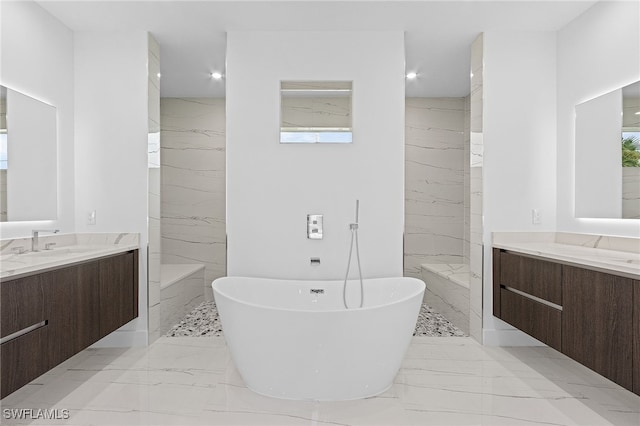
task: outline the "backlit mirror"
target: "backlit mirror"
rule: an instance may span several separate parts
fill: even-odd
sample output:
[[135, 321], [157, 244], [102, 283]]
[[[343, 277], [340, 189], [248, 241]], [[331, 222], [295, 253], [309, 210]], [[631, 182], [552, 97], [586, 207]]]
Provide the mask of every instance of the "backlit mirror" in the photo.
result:
[[280, 143], [352, 143], [352, 82], [340, 81], [282, 81], [280, 89], [281, 98]]
[[20, 221], [51, 220], [57, 218], [57, 144], [56, 109], [52, 106], [4, 86], [0, 86], [0, 221]]
[[594, 218], [619, 218], [640, 219], [640, 82], [636, 82], [600, 96], [576, 106], [575, 151], [575, 217]]

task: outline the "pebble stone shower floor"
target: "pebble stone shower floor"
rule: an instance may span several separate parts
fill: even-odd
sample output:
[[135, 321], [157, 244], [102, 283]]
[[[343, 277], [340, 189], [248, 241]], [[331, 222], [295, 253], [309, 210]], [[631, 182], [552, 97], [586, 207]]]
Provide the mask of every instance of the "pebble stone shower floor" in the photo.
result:
[[[182, 337], [189, 336], [193, 337], [216, 336], [222, 336], [222, 328], [218, 313], [214, 302], [203, 302], [191, 312], [185, 316], [186, 317], [167, 332], [166, 336], [171, 337]], [[414, 336], [446, 337], [465, 336], [463, 332], [455, 326], [443, 316], [435, 311], [427, 305], [423, 304], [420, 310], [414, 334]]]

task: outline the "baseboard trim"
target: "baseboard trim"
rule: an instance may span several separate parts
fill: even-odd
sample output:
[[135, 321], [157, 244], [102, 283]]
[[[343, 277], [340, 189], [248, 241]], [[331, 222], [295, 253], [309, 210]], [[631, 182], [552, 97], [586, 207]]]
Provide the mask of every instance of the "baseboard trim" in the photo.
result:
[[121, 347], [142, 347], [148, 345], [148, 332], [145, 330], [116, 330], [92, 345], [91, 348]]
[[546, 346], [545, 344], [517, 329], [483, 329], [483, 345], [488, 346]]

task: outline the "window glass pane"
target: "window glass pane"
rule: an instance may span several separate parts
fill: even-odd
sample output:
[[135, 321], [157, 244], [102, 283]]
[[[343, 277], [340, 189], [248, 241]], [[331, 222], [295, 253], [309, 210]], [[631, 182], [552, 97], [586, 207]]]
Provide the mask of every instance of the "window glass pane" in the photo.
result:
[[7, 168], [7, 134], [5, 133], [0, 133], [0, 170], [6, 170]]
[[281, 97], [280, 143], [352, 143], [352, 82], [338, 81], [283, 81], [280, 88]]

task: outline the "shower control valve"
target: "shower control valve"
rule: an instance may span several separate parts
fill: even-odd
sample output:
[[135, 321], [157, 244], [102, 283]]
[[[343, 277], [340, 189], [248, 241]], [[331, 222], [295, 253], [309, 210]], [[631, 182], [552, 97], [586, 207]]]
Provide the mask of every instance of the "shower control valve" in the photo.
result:
[[308, 214], [307, 217], [307, 239], [323, 239], [323, 215], [319, 214]]

